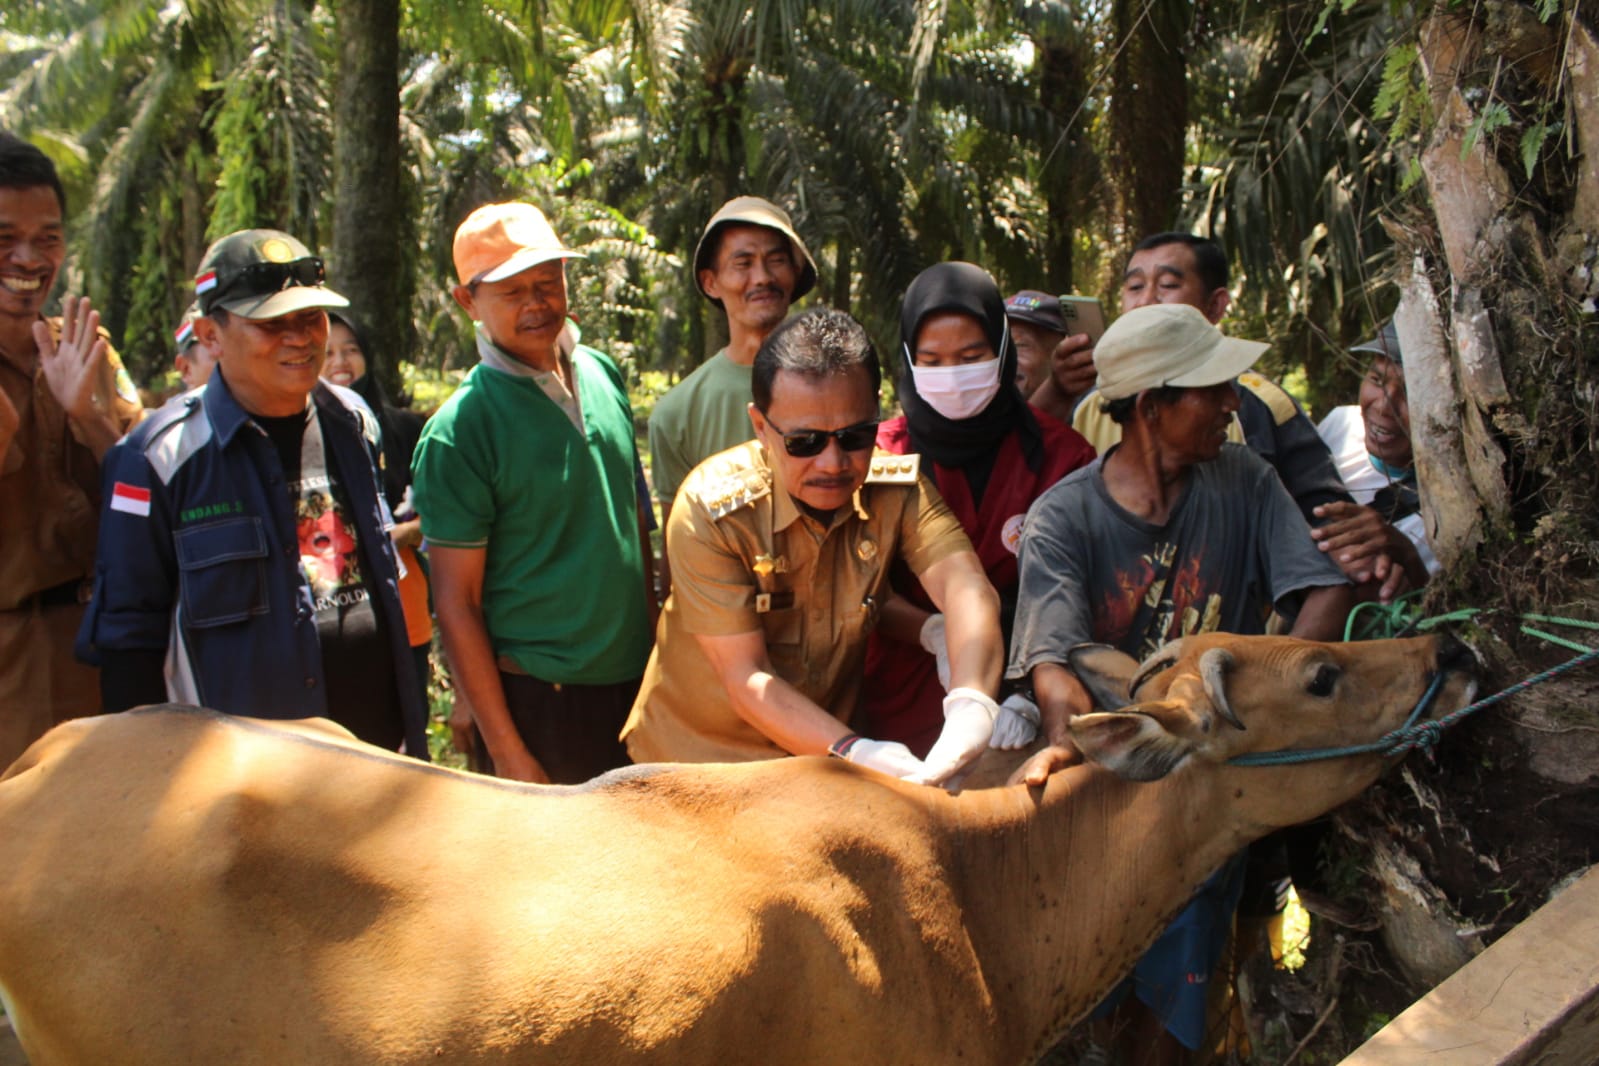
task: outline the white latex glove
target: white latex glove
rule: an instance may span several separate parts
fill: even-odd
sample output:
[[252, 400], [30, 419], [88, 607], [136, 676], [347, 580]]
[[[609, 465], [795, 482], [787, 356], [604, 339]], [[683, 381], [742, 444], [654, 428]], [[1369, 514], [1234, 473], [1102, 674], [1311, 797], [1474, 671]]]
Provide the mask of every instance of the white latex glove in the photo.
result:
[[855, 739], [845, 755], [847, 761], [896, 778], [913, 778], [925, 772], [925, 765], [903, 743], [880, 741], [864, 738]]
[[1013, 694], [1001, 703], [990, 742], [992, 748], [1006, 750], [1020, 749], [1032, 743], [1038, 734], [1040, 711], [1036, 704], [1021, 692]]
[[945, 723], [938, 739], [925, 759], [926, 769], [922, 775], [909, 779], [917, 783], [939, 785], [947, 782], [982, 754], [988, 745], [1000, 707], [994, 700], [978, 690], [958, 686], [948, 694], [943, 702]]
[[942, 687], [948, 692], [950, 684], [950, 665], [945, 628], [945, 620], [943, 614], [933, 614], [924, 622], [919, 634], [919, 642], [922, 648], [935, 657], [937, 674]]

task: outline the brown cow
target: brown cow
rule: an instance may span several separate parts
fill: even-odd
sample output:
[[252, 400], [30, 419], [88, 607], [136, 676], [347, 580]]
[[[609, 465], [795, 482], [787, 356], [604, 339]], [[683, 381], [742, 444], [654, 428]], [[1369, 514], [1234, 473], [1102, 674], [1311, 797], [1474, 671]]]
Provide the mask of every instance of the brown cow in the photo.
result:
[[[632, 768], [574, 789], [517, 785], [420, 765], [323, 732], [167, 707], [65, 724], [37, 743], [0, 781], [0, 993], [35, 1066], [113, 1063], [510, 1063], [1013, 1064], [1034, 1061], [1124, 973], [1208, 873], [1252, 838], [1341, 804], [1374, 780], [1387, 760], [1371, 754], [1278, 769], [1226, 765], [1238, 752], [1370, 741], [1401, 722], [1437, 670], [1448, 674], [1438, 710], [1460, 707], [1472, 686], [1430, 638], [1354, 645], [1213, 636], [1188, 640], [1170, 668], [1139, 682], [1137, 705], [1077, 720], [1077, 742], [1104, 767], [1160, 780], [1137, 785], [1094, 765], [1061, 771], [1041, 790], [1013, 787], [950, 796], [816, 757], [737, 765]], [[1100, 691], [1124, 691], [1134, 663], [1101, 653], [1078, 658]]]

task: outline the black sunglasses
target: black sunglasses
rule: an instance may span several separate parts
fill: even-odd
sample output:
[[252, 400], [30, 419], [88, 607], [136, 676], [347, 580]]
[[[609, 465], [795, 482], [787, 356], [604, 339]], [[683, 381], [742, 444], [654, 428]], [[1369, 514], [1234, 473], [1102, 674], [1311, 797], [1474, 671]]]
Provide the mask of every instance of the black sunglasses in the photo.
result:
[[813, 429], [785, 432], [767, 417], [766, 421], [782, 436], [785, 449], [790, 456], [797, 458], [806, 458], [818, 455], [826, 448], [829, 439], [835, 439], [843, 451], [854, 452], [870, 449], [875, 443], [879, 422], [873, 420], [830, 431]]
[[297, 286], [312, 287], [321, 285], [325, 278], [324, 261], [317, 257], [307, 257], [286, 262], [264, 262], [248, 264], [240, 269], [210, 295], [212, 305], [225, 294], [248, 296], [266, 295]]

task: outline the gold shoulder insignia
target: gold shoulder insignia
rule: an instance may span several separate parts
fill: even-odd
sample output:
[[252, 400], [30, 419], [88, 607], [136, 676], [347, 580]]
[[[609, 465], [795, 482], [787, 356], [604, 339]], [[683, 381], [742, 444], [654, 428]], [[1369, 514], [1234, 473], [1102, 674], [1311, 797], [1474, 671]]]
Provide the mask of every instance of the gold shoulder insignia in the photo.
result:
[[1238, 376], [1238, 381], [1265, 404], [1270, 411], [1276, 425], [1283, 425], [1300, 412], [1288, 393], [1278, 384], [1254, 372], [1246, 372]]
[[895, 455], [891, 453], [879, 452], [874, 454], [866, 481], [867, 484], [913, 484], [918, 480], [920, 454]]
[[719, 520], [771, 493], [771, 485], [759, 472], [751, 470], [738, 472], [711, 482], [699, 491], [699, 498], [711, 513], [713, 519]]

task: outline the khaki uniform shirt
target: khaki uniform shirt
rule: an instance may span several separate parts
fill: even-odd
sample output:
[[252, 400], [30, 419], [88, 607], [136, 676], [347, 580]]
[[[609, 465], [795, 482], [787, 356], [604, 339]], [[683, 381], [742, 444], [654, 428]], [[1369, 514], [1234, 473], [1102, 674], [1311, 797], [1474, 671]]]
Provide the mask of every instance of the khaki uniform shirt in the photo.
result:
[[[21, 423], [0, 464], [0, 611], [17, 609], [38, 592], [92, 575], [96, 544], [101, 490], [99, 464], [49, 389], [40, 363], [30, 367], [17, 363], [11, 353], [0, 351], [0, 386], [16, 410]], [[109, 351], [96, 387], [97, 402], [109, 410], [113, 421], [125, 433], [143, 414], [138, 394], [115, 352]], [[60, 319], [48, 319], [53, 334], [59, 341]]]
[[867, 638], [887, 594], [890, 564], [900, 557], [917, 575], [955, 552], [973, 550], [969, 540], [931, 482], [919, 475], [918, 457], [877, 452], [855, 508], [841, 508], [825, 528], [774, 483], [761, 443], [752, 440], [709, 458], [687, 476], [665, 528], [674, 586], [660, 619], [656, 644], [623, 736], [634, 761], [750, 761], [788, 754], [739, 716], [695, 638], [763, 631], [774, 673], [846, 723], [853, 716], [861, 685]]

